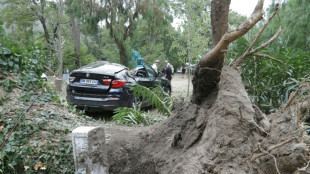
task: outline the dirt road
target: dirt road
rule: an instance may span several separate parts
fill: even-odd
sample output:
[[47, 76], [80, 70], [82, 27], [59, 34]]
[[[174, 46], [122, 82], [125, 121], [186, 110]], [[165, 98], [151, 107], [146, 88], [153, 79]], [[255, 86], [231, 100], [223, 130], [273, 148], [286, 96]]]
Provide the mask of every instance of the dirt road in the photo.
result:
[[172, 96], [177, 97], [182, 97], [187, 98], [188, 90], [188, 86], [189, 88], [189, 96], [191, 96], [193, 87], [192, 86], [192, 81], [191, 83], [192, 78], [191, 76], [189, 86], [188, 83], [188, 77], [186, 74], [182, 80], [182, 75], [180, 74], [175, 73], [172, 78]]

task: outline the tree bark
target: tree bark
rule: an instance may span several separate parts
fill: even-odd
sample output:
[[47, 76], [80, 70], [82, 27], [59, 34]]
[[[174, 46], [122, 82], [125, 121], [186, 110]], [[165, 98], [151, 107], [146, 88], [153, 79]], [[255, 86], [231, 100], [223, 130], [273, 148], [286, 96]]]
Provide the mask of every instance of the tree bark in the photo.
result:
[[[218, 35], [213, 37], [213, 47], [211, 51], [210, 51], [202, 57], [196, 68], [192, 82], [193, 84], [193, 91], [192, 102], [197, 104], [201, 104], [212, 92], [216, 91], [217, 85], [220, 79], [221, 74], [221, 70], [223, 66], [225, 58], [225, 52], [229, 44], [240, 37], [248, 32], [258, 21], [262, 19], [263, 11], [262, 12], [264, 0], [260, 0], [257, 4], [253, 12], [250, 17], [248, 17], [246, 21], [234, 30], [224, 33], [223, 33], [225, 29], [216, 29], [221, 27], [221, 22], [217, 22], [215, 21], [219, 19], [223, 20], [227, 20], [229, 10], [227, 6], [223, 2], [230, 3], [230, 0], [223, 1], [213, 0], [211, 7], [211, 15], [212, 21], [215, 20], [212, 24], [212, 30], [219, 30], [217, 31], [212, 31], [212, 33]], [[221, 17], [213, 16], [215, 15], [223, 16]], [[215, 24], [220, 25], [220, 26], [215, 27]], [[227, 26], [224, 25], [227, 31]]]
[[125, 65], [127, 65], [126, 52], [126, 50], [124, 44], [120, 43], [117, 43], [118, 49], [119, 49], [120, 59], [120, 64]]
[[[210, 94], [217, 85], [220, 79], [220, 74], [225, 58], [225, 52], [221, 52], [215, 57], [214, 61], [208, 62], [207, 67], [211, 67], [213, 68], [202, 70], [206, 67], [201, 67], [201, 69], [195, 72], [193, 80], [193, 103], [199, 104]], [[212, 36], [212, 47], [215, 47], [221, 39], [223, 35], [227, 32], [228, 28], [228, 20], [229, 6], [231, 2], [230, 0], [213, 0], [211, 3], [211, 14]], [[224, 51], [228, 45], [222, 48]]]
[[217, 43], [221, 40], [222, 36], [228, 31], [228, 16], [229, 8], [231, 1], [232, 0], [213, 0], [211, 3], [211, 17], [212, 35], [212, 47], [215, 47]]
[[38, 10], [33, 10], [33, 11], [38, 18], [42, 25], [44, 32], [44, 34], [46, 41], [48, 44], [50, 48], [48, 49], [51, 49], [51, 46], [55, 45], [54, 44], [52, 40], [50, 38], [49, 32], [48, 30], [44, 13], [46, 3], [45, 0], [41, 0], [40, 3], [40, 8], [39, 5], [35, 0], [32, 0], [33, 4], [39, 8], [33, 8], [36, 9], [40, 9], [37, 11]]
[[75, 64], [77, 68], [80, 67], [80, 18], [77, 18], [77, 19], [76, 23], [75, 20], [74, 16], [72, 12], [70, 12], [70, 18], [72, 30], [72, 38], [74, 42], [74, 50], [76, 58], [75, 60]]
[[62, 11], [62, 7], [63, 3], [62, 0], [59, 0], [58, 5], [58, 25], [59, 23], [57, 32], [58, 38], [58, 66], [59, 64], [58, 68], [59, 70], [58, 74], [60, 78], [61, 77], [63, 76], [63, 64], [62, 51], [62, 47], [61, 30], [61, 21]]

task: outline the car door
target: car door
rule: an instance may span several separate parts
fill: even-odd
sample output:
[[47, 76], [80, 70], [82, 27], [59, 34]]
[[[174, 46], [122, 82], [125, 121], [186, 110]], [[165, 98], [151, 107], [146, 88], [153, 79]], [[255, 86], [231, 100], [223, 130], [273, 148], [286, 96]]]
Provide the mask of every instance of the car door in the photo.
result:
[[156, 87], [156, 85], [160, 85], [160, 80], [158, 79], [158, 75], [152, 67], [148, 65], [144, 65], [144, 67], [148, 75], [149, 81], [148, 87]]

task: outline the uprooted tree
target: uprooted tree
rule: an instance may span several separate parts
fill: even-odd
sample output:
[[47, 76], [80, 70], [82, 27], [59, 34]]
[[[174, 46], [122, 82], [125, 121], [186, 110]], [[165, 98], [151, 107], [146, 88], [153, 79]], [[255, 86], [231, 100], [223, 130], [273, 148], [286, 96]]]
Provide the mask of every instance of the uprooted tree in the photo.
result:
[[247, 57], [253, 55], [276, 60], [270, 56], [256, 53], [261, 49], [265, 47], [279, 35], [281, 28], [269, 41], [254, 49], [254, 44], [269, 22], [277, 12], [277, 8], [259, 32], [256, 38], [243, 55], [228, 66], [224, 66], [225, 54], [229, 44], [249, 31], [256, 23], [262, 19], [264, 0], [259, 1], [251, 16], [241, 25], [233, 31], [228, 31], [227, 20], [230, 0], [213, 0], [211, 4], [211, 11], [213, 42], [213, 49], [203, 56], [195, 72], [193, 80], [193, 92], [192, 103], [181, 100], [174, 102], [174, 110], [170, 118], [156, 125], [139, 129], [130, 127], [112, 129], [107, 130], [118, 133], [108, 141], [108, 153], [110, 173], [184, 173], [188, 174], [209, 173], [287, 173], [292, 173], [305, 166], [309, 158], [307, 145], [308, 141], [302, 122], [304, 115], [309, 112], [310, 102], [290, 103], [285, 105], [283, 109], [266, 116], [251, 102], [246, 92], [239, 73], [237, 69]]

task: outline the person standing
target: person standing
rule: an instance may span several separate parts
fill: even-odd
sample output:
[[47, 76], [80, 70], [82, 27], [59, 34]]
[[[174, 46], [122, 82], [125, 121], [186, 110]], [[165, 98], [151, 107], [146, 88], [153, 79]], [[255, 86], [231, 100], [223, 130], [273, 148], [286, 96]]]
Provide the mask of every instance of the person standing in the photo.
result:
[[170, 83], [171, 91], [172, 93], [172, 86], [171, 82], [172, 78], [172, 71], [171, 66], [168, 62], [165, 72], [165, 78], [167, 78], [168, 79]]
[[184, 76], [186, 69], [184, 65], [182, 65], [182, 70], [181, 68], [182, 74], [182, 78], [183, 80]]
[[152, 68], [156, 71], [154, 72], [158, 73], [158, 66], [160, 62], [159, 60], [156, 60], [154, 64], [153, 63]]

